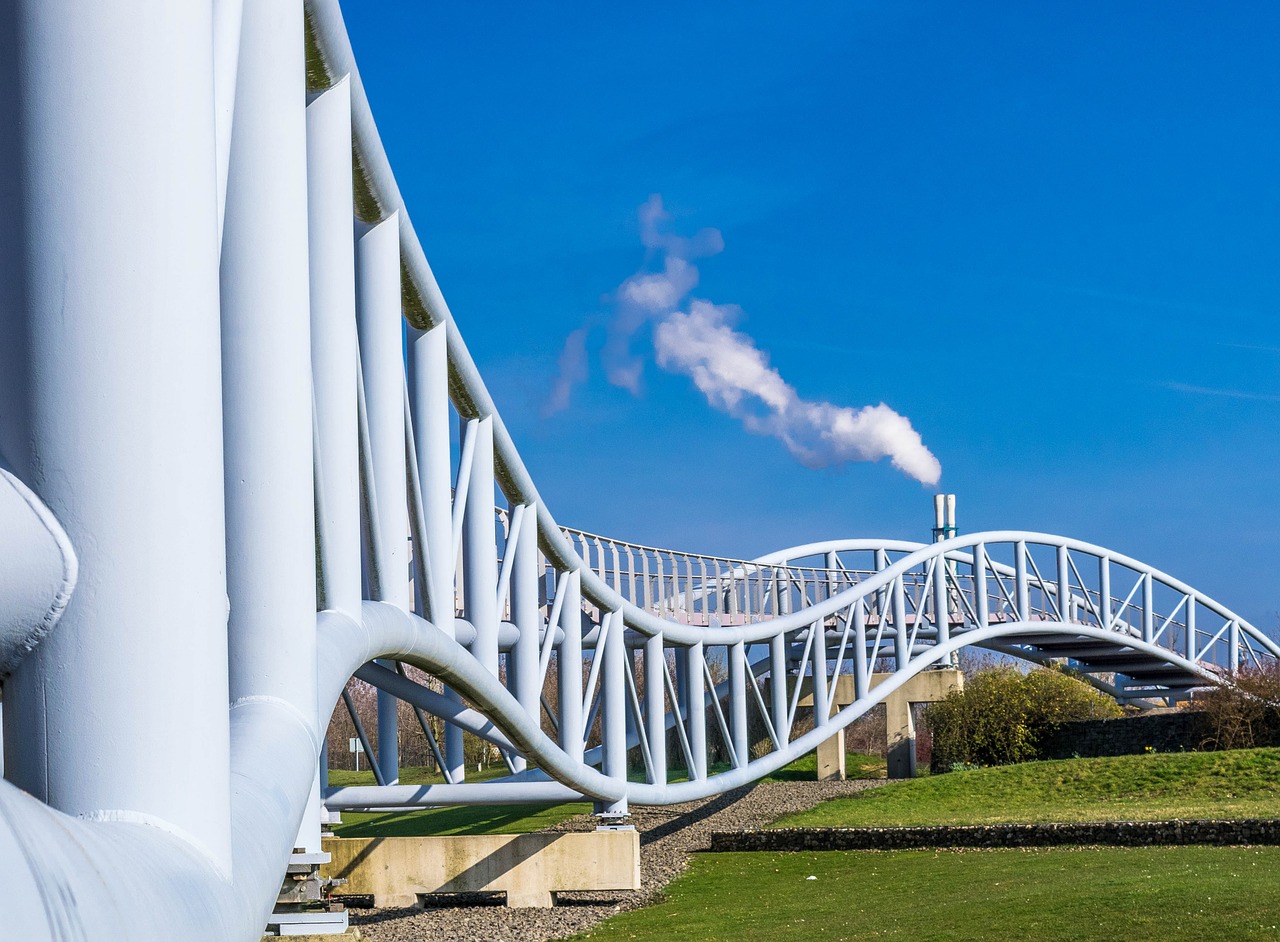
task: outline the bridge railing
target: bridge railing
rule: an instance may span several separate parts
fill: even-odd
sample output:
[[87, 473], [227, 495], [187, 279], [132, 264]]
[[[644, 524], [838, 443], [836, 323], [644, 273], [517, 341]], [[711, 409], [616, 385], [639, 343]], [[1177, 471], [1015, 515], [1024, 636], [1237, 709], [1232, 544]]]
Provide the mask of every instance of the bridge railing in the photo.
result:
[[[935, 545], [861, 541], [801, 548], [752, 561], [680, 552], [561, 527], [542, 500], [459, 332], [421, 248], [380, 141], [336, 7], [321, 2], [312, 21], [328, 82], [349, 75], [358, 210], [364, 223], [398, 230], [398, 256], [385, 269], [401, 273], [399, 313], [409, 322], [405, 403], [383, 396], [371, 405], [368, 426], [387, 427], [391, 411], [400, 416], [405, 451], [383, 450], [366, 464], [408, 473], [408, 527], [414, 537], [415, 611], [466, 649], [450, 650], [449, 681], [522, 744], [505, 743], [587, 794], [661, 802], [743, 784], [813, 747], [833, 723], [849, 722], [857, 710], [831, 715], [833, 675], [854, 673], [865, 710], [870, 676], [880, 659], [893, 666], [892, 683], [949, 658], [966, 643], [1037, 660], [1088, 653], [1095, 648], [1121, 651], [1134, 671], [1151, 664], [1168, 673], [1151, 686], [1172, 691], [1277, 652], [1275, 645], [1234, 614], [1148, 567], [1089, 544], [1015, 531], [976, 535]], [[666, 731], [674, 731], [692, 780], [681, 787], [666, 785]], [[709, 736], [730, 751], [732, 772], [710, 784], [705, 764]], [[425, 630], [392, 654], [430, 670], [440, 666], [422, 652], [434, 637]], [[811, 733], [797, 723], [797, 674], [815, 687]], [[648, 785], [624, 784], [629, 749], [644, 755]], [[362, 517], [374, 520], [385, 493], [365, 487]], [[748, 716], [769, 731], [761, 755], [750, 740]], [[395, 561], [377, 573], [378, 588], [402, 579]], [[543, 716], [553, 731], [544, 742], [527, 725]], [[382, 368], [406, 370], [398, 345]]]

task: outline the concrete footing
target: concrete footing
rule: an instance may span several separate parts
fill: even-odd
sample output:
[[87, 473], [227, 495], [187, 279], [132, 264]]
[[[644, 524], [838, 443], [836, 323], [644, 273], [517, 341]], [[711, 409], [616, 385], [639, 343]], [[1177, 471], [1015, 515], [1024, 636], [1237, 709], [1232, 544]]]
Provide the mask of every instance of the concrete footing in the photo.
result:
[[591, 890], [635, 890], [640, 888], [639, 833], [633, 829], [606, 829], [590, 832], [383, 838], [328, 838], [323, 847], [333, 857], [323, 874], [348, 881], [335, 892], [334, 896], [372, 896], [376, 908], [416, 906], [424, 894], [480, 892], [504, 892], [508, 907], [551, 907], [556, 892]]

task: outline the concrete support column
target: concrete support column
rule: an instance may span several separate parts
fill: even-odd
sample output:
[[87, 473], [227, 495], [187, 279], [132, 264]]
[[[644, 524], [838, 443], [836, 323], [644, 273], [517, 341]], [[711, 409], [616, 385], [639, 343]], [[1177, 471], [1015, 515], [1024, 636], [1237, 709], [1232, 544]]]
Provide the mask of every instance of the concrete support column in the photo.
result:
[[[886, 698], [886, 736], [888, 744], [888, 778], [911, 778], [915, 771], [915, 729], [911, 714], [911, 704], [941, 701], [952, 691], [963, 689], [963, 673], [954, 669], [925, 670], [911, 678]], [[844, 779], [846, 742], [842, 729], [818, 746], [817, 752], [818, 779]], [[855, 678], [845, 673], [834, 679], [834, 707], [837, 712], [860, 699]], [[799, 702], [799, 706], [810, 706], [814, 703], [813, 686], [807, 682]], [[895, 675], [890, 673], [878, 673], [871, 676], [872, 689]]]
[[0, 291], [0, 448], [11, 470], [46, 503], [66, 531], [79, 559], [79, 582], [59, 625], [5, 683], [3, 720], [7, 779], [69, 815], [145, 820], [190, 838], [224, 868], [230, 867], [226, 607], [216, 178], [211, 6], [142, 0], [128, 6], [53, 0], [21, 0], [0, 11], [0, 61], [6, 80], [0, 108]]
[[885, 702], [886, 709], [887, 753], [887, 778], [914, 778], [917, 765], [915, 729], [911, 709], [911, 702], [899, 692], [891, 695]]

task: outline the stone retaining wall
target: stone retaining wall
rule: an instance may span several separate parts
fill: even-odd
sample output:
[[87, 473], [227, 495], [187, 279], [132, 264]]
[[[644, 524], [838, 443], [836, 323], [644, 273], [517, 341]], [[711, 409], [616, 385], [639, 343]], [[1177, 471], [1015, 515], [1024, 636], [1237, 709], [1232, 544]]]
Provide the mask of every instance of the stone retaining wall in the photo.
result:
[[712, 832], [710, 844], [711, 852], [883, 850], [929, 848], [986, 848], [1085, 845], [1136, 846], [1161, 845], [1280, 845], [1280, 820], [1249, 819], [1232, 821], [1188, 820], [1184, 821], [1018, 824], [961, 826], [750, 829]]
[[1175, 712], [1137, 715], [1115, 719], [1074, 721], [1064, 724], [1047, 736], [1040, 746], [1041, 759], [1057, 759], [1142, 754], [1149, 748], [1160, 753], [1212, 749], [1213, 728], [1208, 716], [1200, 711], [1182, 710]]

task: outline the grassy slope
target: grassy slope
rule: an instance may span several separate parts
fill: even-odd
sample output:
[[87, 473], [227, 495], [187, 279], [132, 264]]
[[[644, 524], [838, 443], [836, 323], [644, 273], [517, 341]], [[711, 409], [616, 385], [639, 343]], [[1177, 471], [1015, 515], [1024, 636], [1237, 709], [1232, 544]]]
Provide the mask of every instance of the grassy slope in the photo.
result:
[[1237, 942], [1280, 937], [1273, 873], [1280, 864], [1280, 848], [1177, 847], [959, 851], [697, 855], [688, 873], [669, 886], [666, 902], [611, 918], [586, 936], [606, 940], [786, 940], [902, 938], [917, 942], [995, 938], [1012, 942], [1083, 942], [1099, 939], [1159, 939], [1163, 942]]
[[851, 798], [837, 799], [779, 821], [777, 826], [826, 826], [964, 824], [1006, 822], [1133, 820], [1266, 817], [1280, 817], [1280, 748], [1208, 753], [1185, 753], [1039, 762], [947, 774], [878, 788]]
[[[334, 827], [335, 834], [341, 837], [385, 837], [493, 833], [527, 833], [550, 827], [570, 817], [591, 811], [591, 804], [579, 802], [551, 806], [531, 804], [453, 807], [389, 813], [365, 813], [343, 812], [343, 824]], [[885, 773], [884, 759], [850, 754], [847, 767], [850, 778], [883, 778]], [[809, 754], [770, 776], [766, 780], [782, 781], [813, 780], [816, 773], [816, 758]], [[373, 785], [375, 780], [371, 771], [329, 770], [330, 786]], [[443, 781], [439, 773], [422, 768], [409, 767], [401, 770], [401, 784], [434, 784]], [[482, 781], [506, 775], [506, 768], [499, 766], [480, 773], [469, 773], [468, 781]], [[670, 781], [684, 780], [683, 772], [673, 770]], [[711, 768], [712, 773], [726, 770], [727, 766], [718, 766]]]
[[[572, 816], [591, 811], [589, 803], [569, 803], [553, 806], [534, 804], [448, 807], [389, 813], [342, 813], [343, 823], [333, 829], [338, 837], [387, 837], [492, 833], [526, 833], [550, 827]], [[376, 784], [371, 771], [329, 770], [329, 782], [332, 787]], [[418, 767], [401, 768], [401, 784], [439, 784], [444, 780], [437, 772]], [[478, 782], [508, 775], [504, 765], [468, 774], [468, 782]]]

